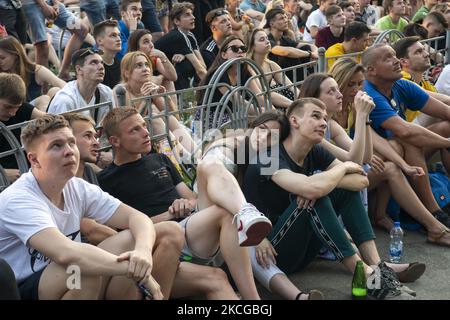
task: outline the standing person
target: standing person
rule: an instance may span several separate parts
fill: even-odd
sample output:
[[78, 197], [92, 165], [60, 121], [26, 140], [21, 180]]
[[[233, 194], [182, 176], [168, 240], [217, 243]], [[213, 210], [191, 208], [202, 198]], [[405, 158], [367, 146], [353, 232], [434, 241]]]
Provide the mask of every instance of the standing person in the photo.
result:
[[7, 34], [8, 34], [14, 37], [24, 45], [27, 41], [26, 26], [27, 26], [25, 18], [22, 11], [22, 4], [21, 0], [2, 0], [0, 3], [0, 23], [5, 27]]
[[72, 35], [64, 51], [64, 55], [59, 74], [59, 77], [65, 81], [70, 80], [70, 66], [72, 54], [82, 46], [84, 40], [88, 34], [88, 27], [78, 18], [73, 15], [62, 3], [57, 0], [34, 0], [23, 3], [23, 10], [30, 27], [32, 40], [35, 48], [36, 58], [36, 63], [48, 68], [48, 56], [49, 48], [44, 19], [53, 20], [55, 24], [62, 29], [68, 29]]
[[[275, 265], [288, 274], [299, 271], [308, 265], [316, 256], [324, 244], [332, 250], [348, 271], [353, 272], [357, 261], [364, 260], [366, 276], [370, 277], [376, 265], [380, 272], [380, 286], [376, 289], [368, 289], [368, 296], [377, 299], [413, 299], [410, 289], [400, 284], [395, 273], [410, 269], [410, 264], [388, 264], [381, 261], [374, 240], [374, 234], [359, 195], [358, 191], [367, 186], [368, 182], [362, 167], [352, 162], [342, 162], [318, 145], [324, 138], [327, 126], [325, 106], [320, 100], [313, 98], [303, 98], [293, 102], [286, 113], [290, 124], [290, 134], [280, 143], [278, 152], [273, 150], [269, 159], [264, 159], [265, 164], [258, 162], [248, 167], [244, 182], [244, 194], [261, 210], [266, 213], [273, 222], [274, 229], [267, 239], [271, 242], [257, 248], [257, 263], [253, 262], [253, 267], [261, 269], [261, 273], [266, 277], [271, 275], [270, 266]], [[345, 225], [362, 256], [357, 255], [338, 220], [340, 214]], [[278, 166], [271, 168], [273, 161], [277, 161]]]
[[[31, 164], [31, 171], [23, 175], [11, 186], [1, 194], [0, 233], [1, 237], [0, 256], [10, 264], [15, 273], [23, 299], [98, 299], [139, 298], [136, 281], [145, 286], [152, 294], [155, 300], [169, 297], [177, 266], [177, 261], [181, 246], [182, 235], [178, 227], [169, 222], [155, 227], [148, 217], [100, 190], [100, 188], [74, 177], [78, 167], [79, 155], [72, 132], [64, 118], [58, 115], [45, 115], [29, 124], [22, 132], [21, 138], [27, 152], [27, 157]], [[89, 217], [124, 231], [107, 239], [97, 247], [80, 243], [80, 222], [82, 217]], [[74, 290], [67, 287], [66, 281], [70, 274], [66, 273], [67, 267], [76, 264], [79, 268], [81, 289]]]
[[157, 15], [155, 3], [155, 0], [141, 0], [142, 8], [142, 21], [146, 29], [150, 30], [152, 36], [155, 41], [164, 35], [164, 33], [158, 18]]

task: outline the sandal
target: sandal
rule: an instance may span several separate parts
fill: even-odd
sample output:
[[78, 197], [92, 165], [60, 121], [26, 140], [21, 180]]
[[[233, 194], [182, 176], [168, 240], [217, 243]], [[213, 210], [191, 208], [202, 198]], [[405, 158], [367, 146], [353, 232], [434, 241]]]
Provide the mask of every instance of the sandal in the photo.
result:
[[409, 282], [413, 282], [420, 278], [423, 274], [425, 271], [426, 267], [424, 263], [415, 262], [408, 264], [408, 268], [402, 271], [397, 273], [398, 278], [400, 282], [405, 283]]
[[438, 236], [434, 237], [431, 237], [428, 233], [427, 241], [428, 243], [433, 244], [439, 246], [450, 247], [450, 242], [446, 243], [445, 242], [441, 242], [442, 238], [447, 234], [450, 234], [450, 230], [446, 228], [445, 229], [441, 231], [441, 232]]
[[313, 290], [315, 289], [311, 290], [310, 289], [309, 293], [305, 293], [301, 291], [298, 293], [294, 300], [300, 300], [301, 295], [308, 295], [308, 299], [306, 300], [324, 300], [324, 296], [322, 292], [318, 290]]

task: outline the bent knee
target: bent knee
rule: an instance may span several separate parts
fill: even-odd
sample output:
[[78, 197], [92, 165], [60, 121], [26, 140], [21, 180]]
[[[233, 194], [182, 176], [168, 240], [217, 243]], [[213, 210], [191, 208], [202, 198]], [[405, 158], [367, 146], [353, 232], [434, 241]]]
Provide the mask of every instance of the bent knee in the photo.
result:
[[156, 238], [157, 243], [166, 247], [177, 247], [180, 251], [184, 244], [184, 231], [178, 223], [170, 221], [166, 222], [162, 222], [155, 224]]

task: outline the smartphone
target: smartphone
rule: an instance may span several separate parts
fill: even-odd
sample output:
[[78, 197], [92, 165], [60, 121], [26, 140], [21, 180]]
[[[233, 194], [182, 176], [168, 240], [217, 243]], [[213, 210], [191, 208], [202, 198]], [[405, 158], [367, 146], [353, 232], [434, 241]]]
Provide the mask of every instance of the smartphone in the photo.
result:
[[144, 286], [138, 283], [139, 284], [137, 284], [140, 291], [144, 297], [144, 299], [153, 299], [153, 297], [150, 291]]

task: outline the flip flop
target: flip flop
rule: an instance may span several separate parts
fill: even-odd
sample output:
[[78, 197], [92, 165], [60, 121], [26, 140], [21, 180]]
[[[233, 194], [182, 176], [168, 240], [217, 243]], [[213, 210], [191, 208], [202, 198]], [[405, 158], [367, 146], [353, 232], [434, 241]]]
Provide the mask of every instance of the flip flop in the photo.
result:
[[408, 268], [398, 273], [397, 274], [399, 281], [403, 283], [413, 282], [420, 278], [423, 274], [425, 272], [426, 266], [424, 263], [415, 262], [408, 264]]

